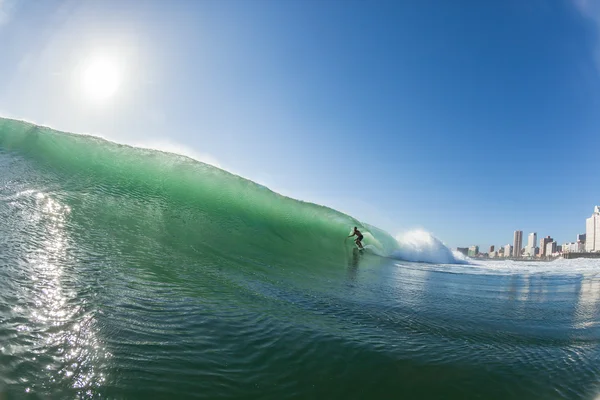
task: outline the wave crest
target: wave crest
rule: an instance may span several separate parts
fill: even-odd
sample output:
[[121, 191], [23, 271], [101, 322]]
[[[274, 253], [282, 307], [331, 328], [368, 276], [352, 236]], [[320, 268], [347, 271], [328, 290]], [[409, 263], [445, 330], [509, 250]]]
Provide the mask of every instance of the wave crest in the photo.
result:
[[400, 248], [392, 254], [392, 258], [408, 261], [442, 264], [465, 264], [469, 262], [458, 257], [446, 246], [438, 239], [428, 232], [420, 229], [411, 231], [395, 236]]

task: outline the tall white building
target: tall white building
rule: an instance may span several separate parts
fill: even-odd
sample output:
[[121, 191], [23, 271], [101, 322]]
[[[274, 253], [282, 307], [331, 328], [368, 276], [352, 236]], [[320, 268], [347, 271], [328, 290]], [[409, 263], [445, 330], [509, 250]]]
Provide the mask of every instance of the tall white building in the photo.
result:
[[600, 251], [600, 206], [595, 206], [594, 212], [590, 218], [586, 219], [586, 243], [585, 248], [587, 252], [593, 252]]
[[547, 242], [546, 244], [546, 248], [545, 255], [548, 257], [552, 256], [557, 250], [557, 246], [555, 241], [551, 241], [553, 242]]
[[513, 250], [513, 257], [517, 258], [521, 256], [522, 242], [522, 238], [523, 232], [521, 231], [514, 231]]
[[546, 253], [547, 249], [547, 244], [552, 242], [555, 240], [549, 236], [540, 239], [539, 248], [539, 257], [544, 257], [552, 255]]
[[535, 256], [535, 249], [537, 245], [537, 234], [538, 233], [534, 232], [528, 235], [527, 251], [530, 256]]
[[504, 246], [504, 257], [510, 257], [512, 256], [513, 246], [509, 244], [508, 244]]
[[568, 242], [570, 243], [565, 243], [562, 247], [562, 252], [565, 253], [569, 253], [573, 252], [576, 253], [583, 252], [584, 250], [583, 245], [584, 247], [583, 243], [579, 242]]

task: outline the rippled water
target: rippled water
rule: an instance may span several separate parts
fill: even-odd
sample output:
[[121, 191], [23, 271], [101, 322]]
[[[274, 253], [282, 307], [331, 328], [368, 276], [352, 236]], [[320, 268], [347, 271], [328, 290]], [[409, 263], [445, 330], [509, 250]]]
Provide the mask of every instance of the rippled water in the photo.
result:
[[[411, 263], [357, 252], [341, 239], [354, 220], [330, 210], [281, 198], [236, 179], [172, 156], [143, 153], [142, 160], [154, 160], [132, 166], [131, 159], [138, 150], [118, 148], [112, 164], [102, 157], [101, 168], [92, 162], [103, 153], [90, 152], [83, 159], [68, 140], [83, 140], [83, 146], [104, 146], [88, 139], [41, 135], [34, 129], [34, 135], [0, 136], [0, 391], [10, 399], [31, 396], [35, 398], [317, 398], [596, 399], [600, 394], [600, 263], [594, 259], [543, 263], [489, 262], [477, 265]], [[223, 193], [216, 184], [200, 191], [209, 175], [230, 186]], [[175, 186], [178, 176], [203, 177], [197, 184], [188, 179]], [[385, 236], [375, 230], [367, 240], [385, 242]], [[172, 171], [167, 175], [146, 174], [147, 169]], [[152, 169], [157, 159], [163, 167]]]
[[[388, 398], [393, 395], [420, 398], [592, 398], [598, 393], [600, 280], [596, 278], [540, 274], [503, 276], [449, 274], [412, 264], [402, 265], [363, 257], [321, 277], [315, 275], [296, 281], [293, 276], [283, 280], [281, 271], [257, 270], [242, 263], [198, 270], [192, 255], [174, 271], [165, 271], [163, 263], [152, 264], [144, 257], [128, 260], [129, 266], [116, 254], [107, 258], [83, 252], [70, 257], [60, 250], [69, 249], [69, 240], [49, 230], [43, 237], [47, 251], [32, 248], [30, 257], [13, 248], [2, 256], [1, 364], [0, 375], [8, 393], [17, 397], [27, 392], [55, 397], [93, 397], [98, 395], [123, 398], [163, 397], [316, 398]], [[229, 270], [244, 265], [249, 271]]]

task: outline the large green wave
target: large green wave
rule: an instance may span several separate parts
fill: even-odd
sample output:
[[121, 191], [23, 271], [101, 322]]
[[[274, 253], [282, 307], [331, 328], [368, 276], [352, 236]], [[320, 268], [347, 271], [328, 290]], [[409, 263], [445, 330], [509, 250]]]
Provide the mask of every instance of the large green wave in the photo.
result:
[[76, 219], [79, 229], [99, 232], [111, 240], [144, 249], [150, 243], [160, 243], [162, 252], [192, 250], [205, 257], [237, 257], [263, 264], [286, 262], [309, 266], [316, 262], [336, 264], [345, 260], [353, 241], [346, 238], [352, 226], [358, 226], [365, 234], [365, 241], [375, 253], [387, 255], [396, 250], [397, 242], [389, 234], [330, 208], [282, 196], [261, 185], [210, 165], [180, 155], [122, 145], [91, 136], [65, 133], [21, 121], [0, 119], [0, 150], [22, 157], [45, 177], [29, 183], [33, 189], [46, 191], [71, 208], [71, 218]]

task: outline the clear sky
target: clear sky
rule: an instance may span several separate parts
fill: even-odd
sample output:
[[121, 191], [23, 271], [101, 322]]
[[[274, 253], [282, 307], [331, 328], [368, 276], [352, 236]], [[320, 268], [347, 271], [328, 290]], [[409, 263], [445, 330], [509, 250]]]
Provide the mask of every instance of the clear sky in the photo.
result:
[[537, 232], [539, 236], [551, 235], [560, 242], [573, 241], [600, 200], [600, 2], [591, 0], [405, 1], [300, 0], [144, 1], [36, 1], [0, 0], [0, 116], [23, 119], [66, 131], [97, 134], [116, 141], [177, 151], [213, 163], [291, 196], [331, 206], [394, 233], [423, 227], [451, 247], [510, 243], [515, 229]]

